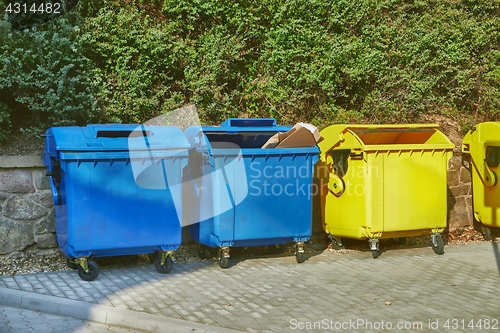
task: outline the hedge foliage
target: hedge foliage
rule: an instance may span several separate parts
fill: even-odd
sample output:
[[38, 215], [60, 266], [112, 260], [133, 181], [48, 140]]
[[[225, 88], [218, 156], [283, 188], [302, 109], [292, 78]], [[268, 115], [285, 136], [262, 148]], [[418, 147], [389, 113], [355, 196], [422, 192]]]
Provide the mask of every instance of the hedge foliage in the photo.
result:
[[44, 130], [47, 126], [95, 121], [106, 122], [142, 122], [187, 103], [196, 103], [204, 122], [217, 123], [228, 117], [271, 116], [283, 123], [311, 122], [321, 127], [333, 122], [400, 122], [421, 121], [424, 114], [438, 113], [456, 118], [465, 128], [479, 121], [499, 118], [500, 102], [500, 0], [447, 0], [441, 1], [363, 0], [359, 1], [341, 0], [251, 0], [242, 2], [213, 0], [85, 0], [64, 2], [65, 13], [41, 21], [21, 19], [7, 15], [0, 25], [0, 126], [4, 131], [12, 125], [20, 109], [26, 114], [20, 126]]
[[6, 19], [0, 22], [0, 126], [1, 132], [0, 139], [5, 138], [8, 128], [15, 122], [16, 126], [39, 133], [51, 125], [67, 125], [87, 122], [92, 114], [98, 112], [97, 101], [91, 90], [91, 73], [89, 69], [94, 67], [92, 63], [85, 55], [78, 25], [74, 24], [78, 21], [73, 15], [60, 15], [53, 18], [33, 18], [29, 11], [26, 16], [20, 15], [10, 17], [6, 14]]

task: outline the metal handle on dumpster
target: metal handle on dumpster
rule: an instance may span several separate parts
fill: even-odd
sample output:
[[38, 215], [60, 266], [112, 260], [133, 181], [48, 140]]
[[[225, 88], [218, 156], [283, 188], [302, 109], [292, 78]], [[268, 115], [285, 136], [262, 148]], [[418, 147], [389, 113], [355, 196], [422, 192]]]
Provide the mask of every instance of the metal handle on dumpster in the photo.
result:
[[54, 205], [61, 205], [61, 198], [59, 194], [59, 191], [52, 176], [49, 177], [52, 194], [53, 200]]

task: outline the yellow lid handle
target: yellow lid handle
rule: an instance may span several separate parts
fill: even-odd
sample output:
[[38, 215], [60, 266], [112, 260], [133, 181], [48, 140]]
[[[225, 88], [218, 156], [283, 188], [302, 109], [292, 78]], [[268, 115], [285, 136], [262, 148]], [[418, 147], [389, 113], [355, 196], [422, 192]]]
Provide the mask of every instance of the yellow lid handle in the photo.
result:
[[485, 186], [496, 186], [498, 179], [496, 174], [494, 171], [490, 170], [486, 162], [487, 161], [483, 161], [483, 171], [482, 175], [484, 182]]
[[334, 174], [330, 173], [329, 178], [328, 184], [328, 188], [332, 194], [336, 196], [336, 197], [340, 197], [345, 191], [345, 184], [343, 180], [341, 178]]

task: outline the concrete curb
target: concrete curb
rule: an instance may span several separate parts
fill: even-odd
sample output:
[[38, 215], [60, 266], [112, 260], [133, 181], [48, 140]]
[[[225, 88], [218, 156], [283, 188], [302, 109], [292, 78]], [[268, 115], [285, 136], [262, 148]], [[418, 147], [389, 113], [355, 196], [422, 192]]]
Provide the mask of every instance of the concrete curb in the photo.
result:
[[116, 308], [57, 297], [32, 293], [4, 288], [0, 288], [0, 304], [3, 305], [33, 311], [37, 311], [84, 320], [117, 327], [122, 327], [134, 330], [139, 330], [147, 332], [210, 333], [237, 333], [242, 331], [234, 330], [181, 320]]

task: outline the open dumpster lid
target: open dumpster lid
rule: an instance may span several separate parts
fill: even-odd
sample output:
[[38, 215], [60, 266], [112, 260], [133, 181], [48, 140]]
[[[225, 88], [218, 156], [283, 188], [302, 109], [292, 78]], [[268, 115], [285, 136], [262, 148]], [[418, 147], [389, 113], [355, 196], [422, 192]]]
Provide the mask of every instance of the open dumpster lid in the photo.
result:
[[371, 125], [356, 124], [352, 125], [333, 125], [321, 131], [321, 135], [326, 139], [320, 145], [324, 147], [334, 148], [340, 145], [350, 148], [362, 148], [365, 150], [388, 150], [408, 149], [414, 146], [424, 146], [429, 149], [453, 149], [454, 145], [439, 129], [439, 124], [408, 124], [386, 125]]
[[180, 128], [172, 126], [150, 126], [130, 124], [104, 124], [102, 125], [88, 125], [84, 127], [71, 126], [67, 127], [54, 127], [47, 130], [47, 141], [45, 149], [50, 153], [54, 153], [57, 151], [120, 151], [158, 149], [186, 149], [190, 147], [189, 143]]

